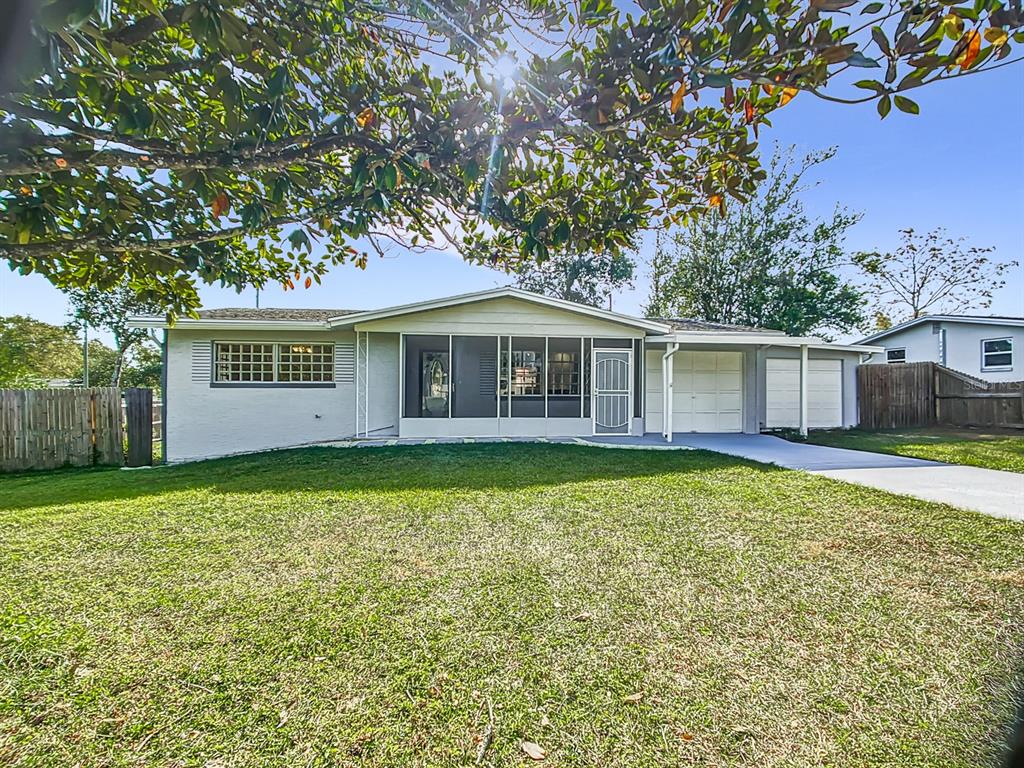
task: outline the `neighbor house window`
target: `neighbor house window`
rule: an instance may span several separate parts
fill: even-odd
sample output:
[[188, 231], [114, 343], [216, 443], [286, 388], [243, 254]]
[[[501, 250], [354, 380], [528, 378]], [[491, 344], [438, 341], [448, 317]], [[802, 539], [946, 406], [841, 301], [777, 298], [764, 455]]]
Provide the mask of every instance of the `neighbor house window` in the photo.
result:
[[1013, 364], [1012, 338], [1003, 338], [1001, 339], [982, 340], [982, 370], [988, 370], [1011, 369]]
[[905, 348], [899, 348], [897, 349], [890, 349], [886, 351], [886, 363], [906, 363], [906, 352]]
[[214, 381], [221, 383], [331, 383], [334, 377], [334, 344], [296, 343], [279, 344], [269, 343], [217, 343], [215, 345], [214, 358], [215, 362]]

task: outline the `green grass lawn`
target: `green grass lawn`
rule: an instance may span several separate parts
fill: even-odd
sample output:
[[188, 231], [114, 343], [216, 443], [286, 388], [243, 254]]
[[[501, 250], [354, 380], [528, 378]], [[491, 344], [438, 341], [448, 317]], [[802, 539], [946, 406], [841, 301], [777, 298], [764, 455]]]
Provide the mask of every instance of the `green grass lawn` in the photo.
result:
[[509, 444], [294, 451], [142, 471], [71, 471], [0, 479], [0, 764], [16, 766], [472, 766], [482, 745], [485, 766], [529, 764], [521, 742], [540, 744], [549, 766], [996, 766], [1010, 730], [1024, 647], [1024, 525], [708, 453], [610, 450], [564, 445]]
[[900, 455], [951, 463], [1024, 473], [1024, 434], [1020, 431], [994, 431], [959, 429], [929, 428], [871, 432], [859, 430], [811, 432], [807, 441], [816, 444]]

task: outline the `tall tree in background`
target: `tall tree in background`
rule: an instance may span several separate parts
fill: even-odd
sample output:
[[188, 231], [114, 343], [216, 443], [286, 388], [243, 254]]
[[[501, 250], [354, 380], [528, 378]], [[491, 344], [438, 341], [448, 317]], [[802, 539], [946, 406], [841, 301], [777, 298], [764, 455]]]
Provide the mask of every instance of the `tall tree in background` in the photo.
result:
[[[40, 0], [15, 74], [0, 102], [0, 257], [22, 272], [39, 272], [62, 289], [127, 285], [174, 311], [197, 307], [196, 281], [232, 285], [310, 285], [341, 261], [365, 265], [370, 254], [397, 242], [413, 248], [449, 238], [467, 259], [480, 263], [547, 259], [549, 253], [623, 251], [638, 227], [669, 224], [750, 196], [762, 174], [755, 154], [758, 125], [799, 95], [843, 103], [874, 102], [883, 118], [891, 107], [917, 113], [910, 90], [1012, 63], [1012, 45], [1024, 41], [1020, 0], [873, 1], [679, 0], [642, 4], [627, 15], [608, 0], [510, 0], [501, 3], [466, 0], [396, 3], [247, 0]], [[863, 69], [866, 79], [833, 78], [853, 68]], [[509, 62], [510, 39], [523, 61]]]
[[1001, 277], [1019, 262], [993, 262], [987, 255], [994, 250], [989, 247], [966, 246], [964, 238], [951, 239], [941, 227], [922, 235], [909, 228], [900, 232], [902, 243], [894, 252], [864, 252], [854, 255], [854, 261], [866, 276], [875, 305], [875, 324], [880, 329], [930, 313], [951, 314], [987, 308], [991, 305], [993, 294], [1006, 283]]
[[0, 318], [0, 387], [17, 388], [28, 388], [43, 387], [52, 379], [71, 379], [79, 375], [82, 367], [82, 348], [71, 329], [55, 326], [26, 316], [14, 315]]
[[542, 263], [526, 262], [516, 268], [516, 282], [519, 287], [546, 295], [597, 307], [607, 307], [614, 292], [632, 285], [635, 268], [633, 260], [625, 253], [607, 251], [596, 254], [583, 254], [569, 253], [552, 256]]
[[795, 335], [849, 331], [863, 322], [864, 299], [860, 291], [838, 273], [846, 260], [843, 243], [846, 232], [860, 217], [839, 207], [828, 220], [816, 220], [807, 215], [799, 196], [808, 189], [802, 180], [807, 171], [834, 156], [834, 150], [814, 153], [795, 164], [791, 149], [774, 155], [764, 186], [747, 204], [730, 207], [724, 215], [710, 214], [702, 217], [671, 236], [659, 238], [652, 262], [652, 290], [646, 313], [655, 317], [683, 317], [782, 330]]
[[85, 325], [107, 331], [112, 334], [115, 344], [115, 355], [109, 378], [110, 386], [121, 386], [124, 363], [135, 349], [150, 339], [150, 330], [130, 327], [130, 317], [134, 315], [145, 315], [162, 314], [167, 310], [157, 302], [140, 299], [129, 286], [121, 286], [108, 291], [101, 291], [95, 288], [69, 290], [67, 295], [72, 308], [72, 326], [77, 327]]

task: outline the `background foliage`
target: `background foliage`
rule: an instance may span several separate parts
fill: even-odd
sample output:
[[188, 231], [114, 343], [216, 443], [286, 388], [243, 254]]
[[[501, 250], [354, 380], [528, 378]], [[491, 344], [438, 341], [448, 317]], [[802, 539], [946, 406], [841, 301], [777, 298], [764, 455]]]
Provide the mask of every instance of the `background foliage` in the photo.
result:
[[723, 215], [711, 214], [700, 218], [670, 237], [659, 238], [652, 261], [652, 288], [646, 314], [657, 317], [680, 317], [776, 329], [798, 336], [816, 333], [827, 336], [852, 330], [863, 323], [864, 296], [854, 284], [841, 276], [841, 268], [847, 260], [843, 247], [844, 235], [860, 216], [837, 207], [830, 220], [814, 220], [807, 215], [800, 198], [808, 189], [801, 181], [808, 170], [830, 159], [835, 150], [810, 154], [794, 166], [792, 149], [777, 154], [771, 161], [767, 182], [747, 204], [732, 207]]
[[1017, 261], [993, 262], [988, 256], [992, 248], [967, 245], [963, 238], [951, 239], [941, 227], [922, 235], [909, 228], [901, 231], [901, 244], [893, 253], [862, 252], [855, 255], [854, 260], [866, 277], [874, 304], [876, 326], [881, 329], [926, 314], [954, 314], [987, 309], [991, 305], [993, 293], [1005, 285], [1002, 275], [1018, 265]]

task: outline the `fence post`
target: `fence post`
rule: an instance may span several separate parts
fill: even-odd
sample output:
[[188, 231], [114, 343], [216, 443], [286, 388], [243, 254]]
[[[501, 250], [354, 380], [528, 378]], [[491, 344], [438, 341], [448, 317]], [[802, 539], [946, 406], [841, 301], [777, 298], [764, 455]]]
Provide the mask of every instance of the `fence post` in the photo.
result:
[[127, 444], [127, 466], [132, 467], [148, 466], [152, 464], [152, 432], [153, 410], [152, 390], [144, 388], [129, 388], [125, 390]]

